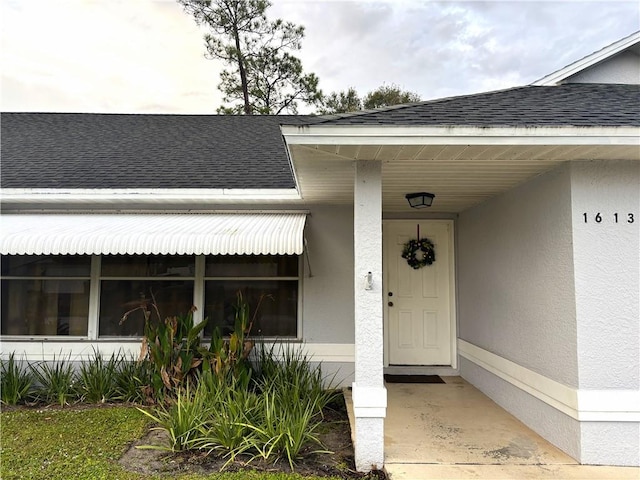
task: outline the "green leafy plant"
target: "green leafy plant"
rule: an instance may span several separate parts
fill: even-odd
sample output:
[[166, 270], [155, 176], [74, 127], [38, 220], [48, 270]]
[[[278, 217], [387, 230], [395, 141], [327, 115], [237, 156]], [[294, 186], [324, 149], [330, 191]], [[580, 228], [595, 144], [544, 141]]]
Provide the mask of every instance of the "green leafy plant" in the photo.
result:
[[210, 453], [214, 452], [229, 457], [229, 461], [233, 461], [238, 453], [242, 452], [245, 446], [245, 439], [250, 433], [250, 425], [256, 421], [260, 407], [260, 397], [254, 392], [248, 389], [248, 382], [244, 379], [236, 379], [232, 377], [226, 381], [210, 371], [204, 371], [199, 379], [198, 388], [206, 392], [206, 402], [210, 407], [208, 419], [199, 429], [199, 436], [193, 443], [193, 447]]
[[289, 391], [284, 384], [280, 384], [268, 387], [261, 395], [261, 415], [259, 423], [245, 425], [251, 430], [251, 434], [245, 438], [245, 451], [255, 452], [254, 458], [259, 457], [267, 461], [277, 462], [280, 458], [285, 458], [292, 469], [303, 448], [313, 444], [319, 447], [314, 453], [331, 453], [323, 449], [321, 442], [315, 433], [319, 424], [319, 416], [314, 402], [299, 401], [297, 393]]
[[133, 359], [127, 359], [123, 358], [116, 369], [114, 382], [116, 391], [115, 396], [117, 400], [142, 404], [150, 404], [154, 402], [152, 383], [152, 371], [150, 362], [146, 360], [137, 361]]
[[192, 389], [188, 383], [184, 389], [178, 388], [175, 399], [171, 399], [168, 406], [161, 405], [155, 408], [153, 413], [142, 409], [138, 409], [159, 425], [155, 430], [162, 430], [167, 432], [171, 443], [167, 447], [157, 446], [143, 446], [139, 448], [162, 449], [174, 452], [190, 449], [209, 413], [210, 407], [206, 401], [207, 397], [203, 389]]
[[117, 395], [116, 384], [117, 373], [119, 365], [122, 361], [121, 356], [112, 354], [110, 358], [105, 361], [99, 351], [94, 349], [93, 356], [90, 360], [83, 362], [80, 367], [78, 387], [78, 392], [82, 399], [90, 403], [104, 403], [115, 399]]
[[272, 345], [268, 347], [264, 344], [260, 344], [256, 358], [256, 370], [258, 370], [256, 381], [259, 389], [267, 389], [277, 387], [281, 390], [287, 392], [292, 396], [292, 400], [300, 401], [314, 405], [316, 413], [321, 414], [324, 407], [334, 399], [337, 393], [333, 387], [334, 377], [324, 377], [322, 373], [321, 364], [314, 367], [311, 363], [311, 359], [299, 348], [290, 344]]
[[0, 398], [3, 404], [14, 405], [25, 401], [29, 396], [32, 389], [33, 381], [33, 376], [29, 369], [21, 366], [16, 362], [14, 353], [11, 353], [8, 359], [2, 361], [0, 383]]
[[161, 400], [175, 396], [178, 389], [182, 388], [196, 375], [198, 367], [202, 364], [202, 357], [200, 347], [200, 334], [206, 325], [206, 320], [194, 325], [193, 315], [195, 307], [184, 315], [170, 316], [163, 319], [158, 309], [153, 292], [151, 292], [152, 303], [145, 302], [124, 314], [121, 323], [125, 321], [132, 312], [141, 310], [145, 319], [144, 334], [139, 361], [148, 360], [152, 366], [150, 387], [153, 391], [153, 397]]
[[43, 361], [30, 366], [35, 382], [36, 387], [34, 392], [38, 400], [48, 404], [56, 403], [63, 407], [76, 397], [75, 387], [76, 377], [75, 371], [69, 357], [56, 360], [54, 355], [52, 362]]
[[234, 328], [228, 339], [223, 338], [219, 328], [215, 327], [213, 332], [209, 349], [201, 351], [206, 360], [205, 369], [211, 368], [215, 374], [221, 377], [226, 377], [230, 374], [237, 378], [250, 376], [251, 368], [249, 357], [254, 346], [254, 341], [248, 338], [262, 302], [267, 296], [261, 296], [252, 316], [248, 302], [244, 298], [241, 291], [237, 292], [235, 305]]

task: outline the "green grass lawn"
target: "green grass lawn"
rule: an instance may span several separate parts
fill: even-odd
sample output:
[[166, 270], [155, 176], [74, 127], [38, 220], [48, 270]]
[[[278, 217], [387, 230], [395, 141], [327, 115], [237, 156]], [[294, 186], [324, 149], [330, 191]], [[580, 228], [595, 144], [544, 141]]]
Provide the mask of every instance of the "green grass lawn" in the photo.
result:
[[[69, 479], [116, 480], [167, 478], [159, 476], [152, 477], [126, 471], [118, 464], [118, 460], [132, 442], [142, 436], [148, 428], [148, 418], [133, 407], [124, 406], [101, 408], [75, 409], [19, 409], [1, 412], [0, 477], [5, 480], [20, 479], [65, 480]], [[170, 477], [185, 480], [215, 479], [220, 480], [299, 480], [303, 478], [319, 480], [319, 477], [305, 477], [295, 474], [272, 474], [247, 472], [236, 473], [218, 473], [205, 476], [192, 474]]]

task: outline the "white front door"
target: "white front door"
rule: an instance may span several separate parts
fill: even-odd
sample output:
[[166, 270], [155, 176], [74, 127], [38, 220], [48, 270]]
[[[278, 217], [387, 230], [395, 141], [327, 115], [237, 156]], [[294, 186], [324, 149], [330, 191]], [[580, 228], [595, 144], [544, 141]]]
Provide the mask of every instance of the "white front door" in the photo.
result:
[[[384, 243], [386, 274], [385, 311], [387, 315], [386, 332], [389, 365], [439, 365], [448, 366], [452, 365], [452, 337], [455, 333], [452, 315], [452, 284], [453, 272], [452, 251], [453, 247], [452, 220], [417, 220], [415, 221], [389, 221], [384, 224]], [[417, 236], [419, 226], [420, 237], [430, 239], [434, 245], [435, 255], [435, 263], [413, 270], [401, 256], [404, 244]]]

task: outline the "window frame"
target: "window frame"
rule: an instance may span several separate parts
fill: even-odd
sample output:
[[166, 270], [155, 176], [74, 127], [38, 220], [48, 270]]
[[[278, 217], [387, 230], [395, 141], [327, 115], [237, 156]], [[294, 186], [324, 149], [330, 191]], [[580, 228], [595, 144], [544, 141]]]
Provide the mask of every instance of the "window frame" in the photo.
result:
[[[206, 260], [207, 255], [193, 255], [195, 264], [193, 276], [183, 277], [115, 277], [102, 275], [102, 261], [103, 255], [99, 254], [90, 255], [90, 274], [86, 277], [59, 277], [0, 276], [0, 280], [78, 280], [89, 281], [89, 298], [87, 328], [87, 336], [37, 335], [0, 335], [2, 339], [7, 341], [52, 340], [58, 342], [74, 341], [107, 342], [123, 342], [140, 341], [143, 336], [100, 336], [99, 331], [101, 292], [102, 281], [109, 280], [134, 280], [167, 281], [179, 279], [193, 282], [193, 304], [198, 309], [193, 313], [195, 324], [203, 322], [203, 313], [205, 305], [205, 282], [209, 280], [220, 281], [261, 281], [297, 281], [296, 335], [283, 337], [261, 337], [266, 340], [299, 341], [303, 338], [303, 314], [304, 268], [303, 255], [297, 255], [297, 276], [265, 276], [255, 277], [205, 276]], [[211, 337], [201, 337], [206, 341]], [[44, 257], [52, 255], [41, 255]]]
[[[23, 340], [27, 339], [42, 340], [53, 339], [57, 341], [67, 341], [90, 340], [91, 324], [91, 313], [92, 291], [93, 284], [92, 280], [93, 266], [93, 254], [89, 260], [89, 275], [85, 276], [48, 276], [4, 275], [0, 276], [0, 280], [5, 281], [16, 280], [25, 281], [23, 280], [36, 281], [61, 281], [68, 280], [75, 281], [89, 281], [89, 287], [87, 317], [87, 335], [42, 335], [28, 334], [24, 335], [8, 334], [0, 334], [0, 338], [8, 340]], [[33, 255], [39, 257], [50, 257], [59, 255]], [[11, 255], [3, 255], [8, 258]]]
[[[259, 276], [249, 277], [243, 276], [239, 277], [225, 276], [203, 276], [201, 284], [202, 292], [202, 310], [204, 309], [205, 292], [206, 288], [205, 285], [207, 281], [297, 281], [296, 329], [296, 335], [279, 337], [277, 336], [263, 336], [259, 338], [269, 341], [279, 340], [290, 341], [301, 341], [303, 337], [302, 334], [302, 318], [303, 276], [303, 268], [304, 264], [302, 260], [303, 255], [297, 255], [297, 266], [298, 276]], [[202, 267], [203, 274], [206, 270], [206, 256], [202, 255]], [[211, 336], [203, 336], [204, 340], [210, 340]], [[195, 288], [194, 290], [194, 298], [195, 296]]]

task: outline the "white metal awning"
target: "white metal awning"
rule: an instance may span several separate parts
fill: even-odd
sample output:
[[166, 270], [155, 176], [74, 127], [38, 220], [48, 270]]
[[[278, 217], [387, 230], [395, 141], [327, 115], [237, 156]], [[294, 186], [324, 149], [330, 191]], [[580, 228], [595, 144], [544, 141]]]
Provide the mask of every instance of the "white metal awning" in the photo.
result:
[[124, 214], [7, 214], [0, 216], [0, 254], [34, 254], [38, 255], [59, 254], [303, 254], [303, 234], [306, 212], [289, 213], [212, 213]]

